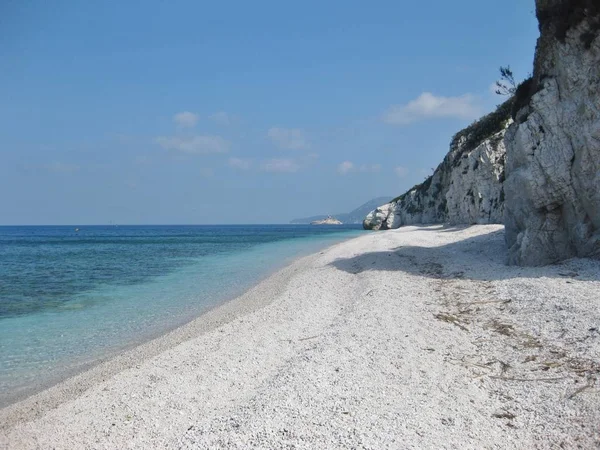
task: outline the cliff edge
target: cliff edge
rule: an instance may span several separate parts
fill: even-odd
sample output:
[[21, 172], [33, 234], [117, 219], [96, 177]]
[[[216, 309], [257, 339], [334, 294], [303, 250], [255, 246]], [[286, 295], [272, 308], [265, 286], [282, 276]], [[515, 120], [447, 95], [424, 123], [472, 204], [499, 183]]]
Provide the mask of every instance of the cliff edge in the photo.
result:
[[368, 214], [363, 222], [363, 228], [374, 230], [397, 228], [406, 225], [428, 223], [451, 223], [486, 224], [502, 222], [504, 211], [504, 193], [502, 188], [506, 151], [503, 140], [511, 115], [513, 104], [512, 99], [501, 105], [493, 112], [456, 134], [452, 140], [449, 152], [433, 174], [421, 184], [413, 187], [409, 191], [388, 203], [375, 209]]
[[600, 3], [596, 0], [537, 0], [536, 4], [540, 33], [536, 49], [533, 77], [520, 85], [515, 96], [514, 123], [507, 131], [505, 141], [507, 149], [506, 180], [504, 184], [506, 240], [509, 250], [509, 264], [528, 265], [542, 265], [575, 256], [586, 257], [600, 257], [600, 38]]

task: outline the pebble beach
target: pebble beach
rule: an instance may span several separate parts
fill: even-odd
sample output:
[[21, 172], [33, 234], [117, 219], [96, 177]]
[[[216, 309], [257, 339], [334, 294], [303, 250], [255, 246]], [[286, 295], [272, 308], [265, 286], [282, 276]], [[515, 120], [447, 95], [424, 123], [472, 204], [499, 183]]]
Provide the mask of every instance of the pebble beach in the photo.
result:
[[299, 259], [240, 296], [180, 328], [119, 355], [35, 395], [0, 410], [0, 449], [260, 448], [396, 448], [594, 448], [600, 446], [600, 310], [597, 303], [600, 290], [600, 262], [577, 258], [542, 268], [507, 267], [503, 226], [482, 225], [467, 227], [411, 227], [360, 236]]

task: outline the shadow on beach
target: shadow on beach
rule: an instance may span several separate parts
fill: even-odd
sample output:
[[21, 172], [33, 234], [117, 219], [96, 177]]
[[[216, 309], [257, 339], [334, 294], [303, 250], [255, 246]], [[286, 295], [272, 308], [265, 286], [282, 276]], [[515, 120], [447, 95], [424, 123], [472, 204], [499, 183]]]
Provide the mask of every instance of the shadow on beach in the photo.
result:
[[[498, 230], [490, 233], [469, 238], [436, 247], [430, 247], [413, 245], [397, 247], [389, 250], [364, 253], [352, 257], [335, 260], [330, 264], [338, 269], [355, 275], [367, 271], [397, 271], [435, 278], [460, 278], [484, 281], [512, 279], [525, 277], [530, 278], [572, 278], [583, 281], [600, 281], [600, 261], [576, 258], [559, 263], [542, 267], [523, 267], [506, 265], [507, 253], [504, 237], [504, 230]], [[414, 231], [455, 232], [464, 231], [469, 226], [442, 226], [438, 227], [419, 227]]]

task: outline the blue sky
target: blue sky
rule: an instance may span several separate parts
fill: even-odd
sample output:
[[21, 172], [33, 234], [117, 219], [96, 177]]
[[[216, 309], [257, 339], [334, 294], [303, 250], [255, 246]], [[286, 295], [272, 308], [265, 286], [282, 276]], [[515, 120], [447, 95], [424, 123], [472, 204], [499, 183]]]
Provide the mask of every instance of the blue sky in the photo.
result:
[[384, 195], [396, 196], [424, 179], [443, 158], [453, 134], [503, 101], [489, 89], [497, 77], [499, 66], [510, 64], [518, 80], [531, 72], [537, 29], [533, 1], [507, 0], [501, 3], [477, 0], [412, 2], [394, 1], [259, 1], [158, 1], [88, 2], [3, 1], [0, 7], [0, 94], [0, 224], [284, 223], [298, 216], [349, 211], [369, 199]]

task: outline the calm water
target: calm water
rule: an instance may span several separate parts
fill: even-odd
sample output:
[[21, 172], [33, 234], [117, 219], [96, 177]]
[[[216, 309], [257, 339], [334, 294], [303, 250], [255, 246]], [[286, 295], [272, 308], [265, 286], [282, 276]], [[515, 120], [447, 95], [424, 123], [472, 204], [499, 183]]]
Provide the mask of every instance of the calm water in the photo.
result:
[[66, 373], [186, 322], [211, 307], [233, 297], [291, 259], [361, 233], [359, 226], [321, 226], [285, 225], [281, 226], [84, 226], [76, 233], [74, 227], [0, 227], [0, 405], [37, 385], [46, 383]]

